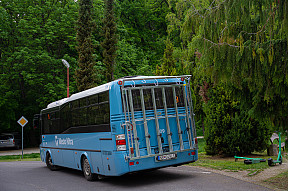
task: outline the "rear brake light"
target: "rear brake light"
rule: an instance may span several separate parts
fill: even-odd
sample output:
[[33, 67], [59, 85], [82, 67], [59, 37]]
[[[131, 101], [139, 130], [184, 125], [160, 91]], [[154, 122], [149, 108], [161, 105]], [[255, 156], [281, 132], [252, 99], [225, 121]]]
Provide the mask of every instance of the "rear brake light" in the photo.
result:
[[199, 139], [195, 138], [195, 144], [198, 144], [198, 140]]
[[126, 145], [126, 140], [125, 139], [123, 140], [116, 140], [116, 145]]
[[15, 140], [13, 138], [13, 144], [15, 144]]
[[126, 145], [125, 134], [122, 134], [114, 136], [116, 137], [116, 143], [117, 151], [125, 151], [126, 149]]

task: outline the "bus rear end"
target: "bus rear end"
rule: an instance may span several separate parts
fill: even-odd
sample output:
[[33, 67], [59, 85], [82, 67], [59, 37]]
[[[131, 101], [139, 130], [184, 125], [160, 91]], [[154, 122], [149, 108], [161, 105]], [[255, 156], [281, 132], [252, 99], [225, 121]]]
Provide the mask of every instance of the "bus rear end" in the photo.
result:
[[120, 87], [122, 100], [122, 107], [124, 119], [122, 124], [125, 134], [119, 134], [115, 136], [116, 146], [117, 151], [126, 151], [125, 159], [129, 167], [129, 172], [133, 172], [150, 169], [161, 168], [171, 166], [176, 166], [188, 163], [195, 162], [198, 158], [198, 150], [197, 141], [190, 85], [190, 76], [170, 77], [143, 77], [127, 78], [121, 79], [117, 82]]

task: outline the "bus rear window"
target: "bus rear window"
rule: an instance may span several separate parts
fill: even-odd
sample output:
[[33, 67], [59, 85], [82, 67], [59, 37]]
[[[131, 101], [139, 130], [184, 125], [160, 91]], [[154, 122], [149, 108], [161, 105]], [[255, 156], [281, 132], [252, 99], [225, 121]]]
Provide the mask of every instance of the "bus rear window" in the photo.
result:
[[[133, 89], [135, 90], [131, 90], [132, 94], [133, 106], [134, 111], [142, 111], [141, 98], [140, 93], [140, 89]], [[143, 89], [143, 95], [145, 106], [145, 110], [153, 110], [152, 91], [151, 89]], [[165, 87], [165, 93], [167, 108], [174, 108], [174, 102], [173, 91], [172, 87]], [[155, 100], [157, 109], [163, 109], [164, 107], [163, 101], [162, 88], [154, 88]], [[184, 102], [183, 91], [182, 87], [179, 86], [175, 88], [177, 107], [184, 107]], [[129, 100], [128, 106], [129, 104], [129, 110], [130, 108], [130, 102]], [[130, 100], [129, 98], [127, 99]]]

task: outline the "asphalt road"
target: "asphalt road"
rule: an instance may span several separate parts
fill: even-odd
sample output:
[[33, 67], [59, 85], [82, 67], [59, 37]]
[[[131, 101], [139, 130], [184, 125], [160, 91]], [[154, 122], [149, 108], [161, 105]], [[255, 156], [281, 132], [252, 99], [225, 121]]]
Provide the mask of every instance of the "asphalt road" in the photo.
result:
[[172, 167], [156, 170], [156, 171], [131, 174], [119, 177], [112, 177], [99, 181], [90, 182], [85, 179], [80, 171], [64, 168], [58, 171], [51, 171], [46, 167], [44, 163], [36, 161], [23, 161], [21, 162], [0, 162], [0, 190], [3, 191], [54, 191], [76, 191], [81, 190], [85, 191], [94, 190], [108, 191], [129, 190], [135, 190], [139, 191], [143, 190], [152, 191], [187, 191], [199, 190], [212, 191], [219, 190], [223, 191], [227, 190], [231, 191], [236, 190], [241, 190], [245, 191], [249, 190], [258, 191], [270, 190], [261, 186], [239, 180], [193, 167], [188, 166]]

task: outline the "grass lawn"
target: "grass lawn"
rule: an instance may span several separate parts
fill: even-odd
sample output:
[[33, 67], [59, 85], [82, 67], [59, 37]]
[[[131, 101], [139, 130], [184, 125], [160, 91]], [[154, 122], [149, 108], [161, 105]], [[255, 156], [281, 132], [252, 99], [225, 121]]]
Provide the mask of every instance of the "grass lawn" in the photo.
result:
[[214, 156], [206, 155], [204, 148], [205, 146], [205, 140], [203, 139], [198, 139], [198, 144], [199, 148], [198, 152], [199, 154], [198, 159], [199, 160], [194, 163], [188, 165], [195, 166], [207, 167], [212, 168], [218, 170], [223, 170], [235, 172], [247, 170], [245, 171], [249, 171], [248, 176], [252, 176], [257, 174], [267, 168], [269, 168], [267, 161], [268, 158], [272, 158], [273, 160], [277, 160], [277, 156], [267, 156], [266, 152], [260, 153], [256, 153], [248, 156], [244, 156], [244, 157], [255, 158], [261, 158], [266, 159], [266, 162], [262, 162], [254, 164], [248, 164], [250, 165], [244, 164], [244, 159], [238, 159], [235, 163], [235, 161], [234, 157]]
[[12, 155], [0, 156], [0, 162], [5, 162], [16, 161], [38, 161], [42, 160], [40, 158], [40, 154], [38, 153], [34, 153], [30, 154], [24, 154], [23, 156], [23, 160], [22, 159], [22, 155]]

